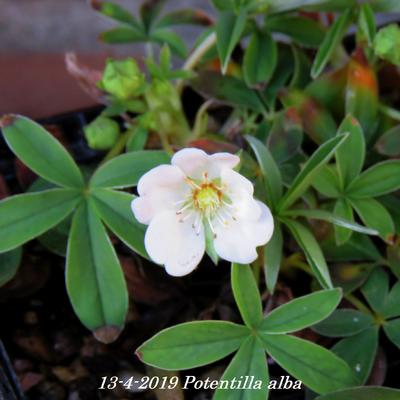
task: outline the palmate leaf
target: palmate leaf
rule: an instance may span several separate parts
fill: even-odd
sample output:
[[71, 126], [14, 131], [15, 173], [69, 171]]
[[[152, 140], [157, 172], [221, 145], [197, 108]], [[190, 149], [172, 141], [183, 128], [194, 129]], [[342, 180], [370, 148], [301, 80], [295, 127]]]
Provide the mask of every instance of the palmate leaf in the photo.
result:
[[265, 245], [264, 250], [264, 270], [267, 287], [270, 293], [273, 294], [278, 278], [279, 271], [282, 258], [283, 254], [283, 238], [282, 229], [279, 223], [275, 221], [274, 231], [271, 240]]
[[251, 328], [257, 328], [261, 322], [263, 317], [261, 300], [256, 282], [252, 270], [249, 265], [242, 265], [233, 263], [231, 271], [231, 284], [234, 296], [242, 317], [247, 326]]
[[357, 385], [357, 380], [353, 372], [347, 363], [330, 351], [320, 346], [308, 341], [289, 335], [271, 335], [261, 332], [260, 337], [268, 354], [284, 369], [297, 379], [301, 380], [307, 387], [320, 394], [328, 393], [340, 389]]
[[325, 67], [329, 61], [332, 55], [336, 48], [340, 43], [349, 26], [351, 19], [352, 10], [349, 7], [344, 13], [339, 16], [330, 28], [325, 37], [321, 45], [315, 58], [313, 66], [311, 71], [311, 75], [314, 79], [318, 77]]
[[139, 254], [148, 259], [148, 256], [144, 244], [144, 239], [146, 226], [139, 223], [135, 218], [131, 209], [131, 203], [134, 198], [134, 196], [127, 193], [114, 191], [109, 189], [98, 188], [93, 193], [93, 204], [98, 214], [103, 221], [126, 245]]
[[326, 164], [338, 148], [347, 139], [348, 135], [339, 135], [322, 144], [313, 154], [308, 160], [298, 175], [297, 175], [289, 189], [280, 201], [278, 206], [281, 211], [289, 208], [309, 187], [312, 183], [314, 177], [322, 166]]
[[68, 294], [75, 312], [83, 324], [88, 328], [93, 331], [96, 338], [101, 341], [107, 343], [114, 341], [119, 335], [124, 325], [128, 306], [128, 295], [125, 280], [115, 251], [90, 199], [81, 204], [75, 213], [72, 223], [68, 246], [66, 272], [66, 281]]
[[376, 387], [368, 386], [366, 387], [359, 387], [348, 389], [338, 391], [333, 393], [318, 397], [316, 400], [365, 400], [369, 399], [374, 400], [398, 400], [400, 397], [400, 390], [382, 387]]
[[199, 321], [180, 324], [162, 331], [157, 334], [138, 348], [136, 353], [141, 360], [150, 365], [167, 370], [183, 370], [209, 364], [222, 358], [237, 350], [243, 341], [249, 336], [250, 332], [248, 328], [240, 325], [222, 321]]
[[393, 220], [390, 214], [386, 209], [381, 203], [374, 199], [370, 198], [371, 199], [350, 199], [351, 204], [365, 225], [377, 231], [383, 240], [390, 242], [392, 242], [395, 231], [395, 228]]
[[383, 312], [385, 307], [386, 301], [389, 291], [389, 277], [387, 273], [381, 268], [376, 268], [373, 272], [366, 283], [362, 286], [361, 290], [368, 303], [373, 310], [377, 312]]
[[219, 14], [216, 26], [217, 42], [217, 47], [222, 67], [222, 73], [225, 74], [227, 70], [231, 55], [235, 47], [240, 40], [246, 24], [247, 18], [247, 12], [243, 10], [237, 15], [230, 11], [224, 11]]
[[343, 121], [338, 130], [338, 134], [349, 133], [349, 137], [342, 146], [339, 147], [336, 153], [337, 166], [342, 187], [343, 189], [354, 180], [360, 173], [364, 164], [366, 148], [364, 134], [362, 128], [356, 119], [352, 115], [348, 115]]
[[330, 337], [346, 337], [355, 335], [373, 326], [374, 320], [371, 315], [352, 309], [338, 309], [331, 314], [328, 318], [312, 327], [313, 330], [322, 335]]
[[248, 135], [246, 139], [251, 146], [255, 154], [261, 170], [264, 180], [265, 186], [267, 193], [269, 201], [270, 200], [272, 208], [277, 204], [282, 195], [283, 188], [281, 175], [278, 167], [270, 152], [264, 144], [256, 138]]
[[8, 145], [20, 160], [40, 176], [49, 181], [65, 187], [83, 187], [84, 183], [82, 175], [78, 167], [73, 159], [62, 145], [54, 137], [38, 124], [28, 118], [17, 115], [6, 115], [0, 121], [0, 126], [3, 130], [4, 137]]
[[4, 253], [0, 253], [0, 287], [10, 281], [15, 275], [19, 267], [22, 256], [22, 247], [18, 247], [15, 249]]
[[275, 71], [277, 64], [278, 51], [276, 43], [269, 32], [255, 32], [251, 37], [250, 42], [245, 51], [243, 63], [243, 72], [245, 81], [249, 87], [255, 86], [255, 85], [268, 82], [272, 77]]
[[369, 376], [374, 362], [378, 346], [379, 333], [378, 335], [379, 328], [375, 326], [370, 326], [369, 328], [364, 330], [357, 334], [343, 339], [336, 344], [332, 349], [333, 352], [346, 361], [353, 370], [356, 377], [357, 377], [359, 384], [365, 384], [365, 383]]
[[115, 157], [98, 168], [93, 175], [90, 181], [90, 186], [94, 188], [100, 187], [111, 188], [123, 188], [136, 186], [139, 180], [145, 173], [159, 165], [170, 163], [170, 157], [163, 151], [154, 151], [144, 150], [132, 152]]
[[353, 198], [364, 198], [377, 197], [394, 191], [400, 188], [400, 160], [389, 160], [391, 161], [386, 161], [376, 164], [364, 172], [356, 179], [352, 183], [348, 188], [347, 194]]
[[259, 380], [262, 382], [261, 388], [259, 389], [254, 388], [241, 390], [229, 389], [217, 389], [212, 400], [266, 400], [268, 396], [268, 389], [269, 375], [266, 357], [264, 348], [260, 340], [255, 337], [248, 337], [242, 344], [221, 378], [222, 382], [223, 380], [232, 381], [235, 377], [237, 378], [243, 376], [254, 377], [254, 381]]
[[295, 332], [315, 324], [328, 317], [337, 307], [342, 297], [341, 289], [333, 289], [331, 290], [324, 290], [300, 297], [280, 306], [267, 315], [258, 329], [262, 332], [270, 334], [279, 334]]
[[317, 241], [311, 232], [302, 224], [294, 220], [285, 219], [284, 222], [305, 254], [308, 262], [310, 265], [311, 269], [322, 287], [328, 289], [333, 287], [328, 267], [320, 247]]
[[0, 253], [13, 249], [36, 237], [55, 226], [69, 215], [80, 201], [82, 197], [79, 191], [72, 189], [52, 189], [36, 193], [23, 194], [9, 197], [0, 202]]

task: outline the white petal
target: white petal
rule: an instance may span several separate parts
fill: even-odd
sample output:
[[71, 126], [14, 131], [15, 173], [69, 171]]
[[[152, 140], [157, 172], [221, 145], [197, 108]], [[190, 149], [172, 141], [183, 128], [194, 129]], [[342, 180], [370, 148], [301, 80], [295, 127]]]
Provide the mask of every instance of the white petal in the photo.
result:
[[209, 156], [202, 150], [194, 148], [185, 148], [175, 153], [171, 160], [171, 164], [180, 168], [186, 176], [196, 179], [202, 179], [203, 173], [207, 171]]
[[254, 261], [257, 257], [257, 253], [253, 242], [243, 233], [242, 226], [238, 221], [229, 221], [228, 225], [217, 224], [214, 228], [217, 237], [214, 240], [214, 248], [219, 257], [225, 260], [242, 264], [246, 264]]
[[250, 221], [243, 222], [243, 231], [246, 236], [250, 238], [255, 246], [259, 246], [264, 245], [271, 239], [274, 229], [274, 222], [273, 217], [268, 207], [264, 203], [257, 201], [262, 211], [259, 220], [254, 222]]
[[216, 153], [212, 155], [208, 155], [202, 150], [194, 148], [187, 148], [177, 152], [173, 157], [171, 163], [176, 166], [177, 166], [188, 176], [195, 179], [201, 179], [206, 172], [211, 180], [220, 176], [223, 169], [232, 169], [240, 162], [240, 158], [238, 156], [227, 153]]
[[170, 275], [177, 276], [183, 276], [193, 271], [201, 261], [205, 251], [205, 238], [203, 228], [198, 235], [192, 227], [193, 220], [188, 220], [184, 222], [179, 222], [178, 217], [175, 212], [165, 212], [156, 215], [150, 224], [146, 232], [145, 239], [145, 246], [148, 253], [154, 262], [165, 266], [166, 270]]
[[215, 222], [215, 227], [216, 237], [214, 240], [214, 246], [217, 253], [220, 257], [228, 261], [244, 264], [253, 262], [258, 257], [256, 247], [266, 244], [270, 239], [272, 235], [274, 227], [273, 218], [269, 209], [262, 203], [257, 201], [261, 210], [260, 218], [256, 221], [248, 221], [244, 220], [230, 221], [225, 225]]
[[252, 183], [246, 178], [242, 175], [237, 172], [230, 169], [223, 169], [221, 172], [221, 181], [222, 185], [226, 187], [226, 188], [230, 194], [236, 194], [234, 193], [245, 191], [252, 195], [254, 192], [254, 188]]
[[176, 204], [184, 198], [186, 192], [182, 188], [181, 190], [162, 187], [156, 187], [145, 195], [136, 198], [131, 202], [131, 207], [136, 219], [141, 223], [148, 225], [157, 213], [160, 213], [169, 210], [175, 210], [179, 207]]
[[209, 156], [211, 163], [218, 165], [219, 169], [232, 169], [236, 167], [239, 163], [240, 162], [240, 158], [239, 156], [224, 152], [225, 153], [216, 153]]
[[169, 165], [161, 165], [152, 169], [142, 176], [139, 181], [137, 188], [139, 195], [144, 195], [155, 188], [164, 187], [168, 187], [172, 189], [178, 188], [185, 184], [185, 176], [181, 170], [178, 167]]
[[250, 181], [238, 173], [232, 170], [223, 170], [221, 176], [221, 182], [224, 189], [224, 192], [231, 201], [231, 208], [233, 213], [236, 218], [257, 221], [261, 214], [261, 209], [258, 202], [253, 197], [254, 188]]

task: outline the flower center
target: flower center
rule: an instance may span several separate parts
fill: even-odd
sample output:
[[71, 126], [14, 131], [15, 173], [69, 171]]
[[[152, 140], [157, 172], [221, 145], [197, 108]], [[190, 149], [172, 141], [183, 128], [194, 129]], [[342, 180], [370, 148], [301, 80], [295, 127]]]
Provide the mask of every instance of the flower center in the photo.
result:
[[193, 198], [194, 206], [201, 212], [205, 214], [211, 215], [218, 209], [221, 204], [221, 200], [222, 194], [220, 190], [212, 183], [204, 183], [200, 185], [200, 189], [195, 189], [193, 192]]
[[199, 182], [186, 177], [187, 182], [192, 189], [185, 198], [175, 203], [178, 209], [176, 213], [179, 217], [179, 221], [182, 223], [192, 218], [193, 219], [192, 226], [198, 235], [202, 225], [207, 223], [216, 238], [213, 222], [225, 226], [229, 225], [230, 221], [236, 221], [235, 213], [237, 212], [236, 208], [224, 192], [224, 188], [219, 186], [218, 180], [210, 180], [207, 173], [204, 173], [203, 179]]

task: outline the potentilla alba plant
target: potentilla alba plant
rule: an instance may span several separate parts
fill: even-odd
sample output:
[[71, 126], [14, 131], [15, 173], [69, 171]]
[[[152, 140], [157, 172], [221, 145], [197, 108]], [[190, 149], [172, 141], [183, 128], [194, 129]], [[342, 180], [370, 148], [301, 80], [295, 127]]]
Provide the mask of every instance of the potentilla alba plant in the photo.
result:
[[132, 201], [132, 209], [137, 221], [149, 225], [145, 236], [145, 247], [152, 260], [156, 263], [165, 266], [167, 272], [174, 276], [183, 276], [193, 271], [200, 262], [208, 246], [212, 246], [218, 256], [228, 261], [244, 264], [253, 262], [257, 257], [257, 247], [264, 245], [270, 240], [274, 227], [273, 218], [268, 207], [260, 201], [254, 199], [254, 188], [250, 181], [233, 169], [241, 162], [238, 156], [227, 153], [217, 153], [210, 156], [200, 149], [189, 148], [178, 151], [172, 158], [171, 165], [160, 165], [146, 173], [140, 180], [137, 187], [139, 196]]

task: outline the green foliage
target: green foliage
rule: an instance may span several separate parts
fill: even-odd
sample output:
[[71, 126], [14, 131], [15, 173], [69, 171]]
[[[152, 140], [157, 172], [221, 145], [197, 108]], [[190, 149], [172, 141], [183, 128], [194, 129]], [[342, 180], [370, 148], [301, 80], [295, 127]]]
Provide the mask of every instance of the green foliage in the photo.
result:
[[89, 146], [93, 149], [98, 150], [106, 150], [111, 148], [115, 144], [118, 139], [120, 132], [119, 126], [117, 122], [111, 119], [106, 117], [100, 116], [91, 123], [84, 128], [85, 136]]
[[22, 251], [21, 246], [15, 249], [4, 253], [0, 253], [0, 267], [1, 265], [0, 274], [0, 287], [4, 285], [10, 281], [15, 275], [17, 271], [20, 264], [22, 255]]
[[312, 77], [314, 78], [318, 77], [331, 58], [335, 50], [341, 41], [348, 28], [351, 21], [351, 9], [347, 9], [343, 14], [338, 17], [327, 33], [319, 49], [314, 61], [311, 72]]
[[[130, 208], [133, 196], [113, 189], [136, 186], [139, 178], [150, 169], [158, 165], [169, 161], [169, 157], [162, 151], [147, 152], [143, 151], [128, 153], [115, 158], [96, 170], [88, 184], [84, 183], [80, 170], [64, 147], [53, 137], [41, 127], [29, 119], [17, 116], [7, 116], [2, 119], [3, 133], [10, 147], [16, 155], [46, 181], [36, 185], [35, 192], [8, 197], [0, 202], [0, 248], [2, 264], [1, 284], [12, 278], [19, 263], [20, 251], [19, 246], [39, 236], [57, 253], [63, 253], [62, 244], [52, 242], [41, 235], [64, 222], [72, 214], [72, 224], [69, 234], [66, 258], [66, 275], [68, 293], [75, 311], [84, 325], [91, 329], [99, 340], [108, 343], [115, 340], [123, 328], [128, 306], [128, 299], [125, 281], [120, 264], [103, 223], [127, 245], [143, 256], [147, 254], [144, 248], [144, 228], [133, 217]], [[58, 233], [66, 232], [60, 228]], [[60, 188], [52, 183], [64, 186]]]
[[245, 11], [241, 11], [239, 15], [237, 15], [227, 10], [219, 15], [216, 27], [218, 53], [221, 61], [222, 69], [222, 73], [225, 74], [233, 51], [237, 44], [239, 42], [244, 31], [247, 17], [247, 13]]
[[374, 48], [375, 54], [379, 57], [388, 61], [398, 66], [400, 65], [400, 51], [398, 47], [398, 43], [400, 39], [400, 27], [396, 24], [392, 24], [381, 29], [376, 36], [374, 42]]
[[[335, 309], [341, 298], [341, 292], [337, 289], [321, 291], [292, 301], [274, 310], [263, 319], [261, 311], [261, 299], [250, 266], [233, 264], [232, 269], [232, 285], [235, 299], [244, 321], [247, 327], [226, 322], [210, 321], [202, 321], [180, 324], [162, 331], [138, 348], [137, 355], [146, 363], [159, 368], [177, 370], [193, 368], [218, 360], [238, 349], [223, 376], [228, 378], [250, 373], [263, 380], [262, 390], [252, 392], [256, 398], [267, 398], [268, 372], [265, 351], [293, 376], [318, 393], [325, 393], [355, 385], [357, 381], [349, 366], [342, 360], [331, 352], [313, 343], [281, 333], [300, 330], [326, 318]], [[238, 391], [234, 393], [219, 390], [215, 394], [215, 398], [222, 399], [239, 396]], [[309, 313], [304, 312], [307, 308]]]

